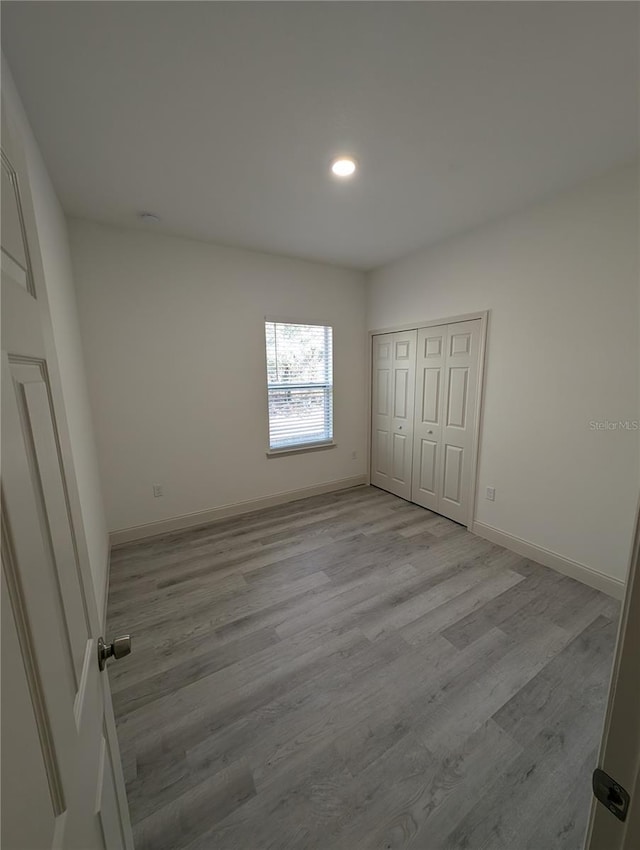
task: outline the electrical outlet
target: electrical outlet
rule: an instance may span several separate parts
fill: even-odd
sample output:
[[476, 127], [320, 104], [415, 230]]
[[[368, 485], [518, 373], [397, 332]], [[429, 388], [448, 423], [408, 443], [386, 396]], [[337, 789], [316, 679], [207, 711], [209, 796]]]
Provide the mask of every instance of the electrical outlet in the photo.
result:
[[154, 497], [162, 497], [163, 495], [163, 486], [161, 485], [153, 485], [153, 493]]
[[495, 501], [495, 488], [491, 487], [487, 487], [486, 490], [486, 499], [491, 501]]
[[358, 456], [358, 455], [357, 451], [352, 451], [352, 460], [357, 460]]

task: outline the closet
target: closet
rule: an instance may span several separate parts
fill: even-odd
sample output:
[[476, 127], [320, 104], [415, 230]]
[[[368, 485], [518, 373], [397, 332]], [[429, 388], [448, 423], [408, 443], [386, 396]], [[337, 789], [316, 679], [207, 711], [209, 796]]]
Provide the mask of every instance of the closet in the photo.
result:
[[481, 319], [464, 321], [372, 336], [372, 359], [371, 483], [379, 487], [465, 525], [469, 524], [472, 498], [474, 453], [476, 440], [482, 334]]

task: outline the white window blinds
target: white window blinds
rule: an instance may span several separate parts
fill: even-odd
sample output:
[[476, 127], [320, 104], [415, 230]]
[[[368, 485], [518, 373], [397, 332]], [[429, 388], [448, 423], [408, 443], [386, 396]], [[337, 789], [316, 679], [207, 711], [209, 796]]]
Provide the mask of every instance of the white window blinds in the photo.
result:
[[329, 442], [333, 439], [333, 380], [332, 357], [332, 328], [328, 326], [265, 321], [269, 417], [269, 443], [271, 450]]

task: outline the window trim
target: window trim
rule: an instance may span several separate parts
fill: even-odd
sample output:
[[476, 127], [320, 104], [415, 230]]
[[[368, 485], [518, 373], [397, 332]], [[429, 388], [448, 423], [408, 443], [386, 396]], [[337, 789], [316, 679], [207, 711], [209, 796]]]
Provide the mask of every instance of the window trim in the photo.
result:
[[337, 443], [333, 441], [328, 441], [324, 442], [318, 442], [295, 445], [288, 447], [269, 449], [265, 452], [266, 456], [270, 458], [289, 455], [337, 448]]
[[270, 315], [265, 315], [263, 319], [263, 334], [266, 334], [266, 323], [317, 326], [331, 329], [332, 342], [331, 347], [331, 383], [317, 383], [295, 385], [289, 384], [283, 385], [283, 388], [292, 389], [297, 387], [322, 388], [331, 390], [331, 406], [332, 416], [331, 427], [332, 435], [331, 439], [282, 446], [272, 448], [269, 444], [270, 419], [269, 414], [269, 393], [270, 387], [268, 377], [268, 366], [265, 350], [265, 377], [267, 401], [266, 410], [267, 440], [266, 456], [270, 458], [330, 449], [338, 446], [335, 440], [335, 388], [334, 373], [335, 328], [333, 322], [326, 320], [294, 318]]

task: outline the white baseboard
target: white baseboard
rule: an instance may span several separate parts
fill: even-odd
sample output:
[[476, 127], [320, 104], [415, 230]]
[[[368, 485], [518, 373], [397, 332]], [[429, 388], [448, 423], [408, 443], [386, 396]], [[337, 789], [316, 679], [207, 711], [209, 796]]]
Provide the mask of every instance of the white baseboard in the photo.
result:
[[579, 581], [617, 599], [622, 599], [624, 594], [625, 586], [624, 582], [605, 575], [585, 565], [497, 529], [489, 525], [475, 521], [471, 530], [479, 536], [514, 552], [530, 560], [534, 561]]
[[134, 541], [208, 524], [219, 519], [235, 516], [301, 499], [362, 485], [367, 483], [367, 476], [364, 474], [332, 481], [304, 488], [284, 492], [231, 504], [155, 522], [113, 531], [109, 535], [111, 547], [117, 546]]

